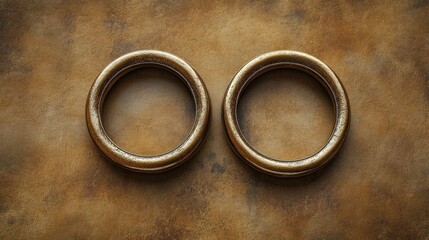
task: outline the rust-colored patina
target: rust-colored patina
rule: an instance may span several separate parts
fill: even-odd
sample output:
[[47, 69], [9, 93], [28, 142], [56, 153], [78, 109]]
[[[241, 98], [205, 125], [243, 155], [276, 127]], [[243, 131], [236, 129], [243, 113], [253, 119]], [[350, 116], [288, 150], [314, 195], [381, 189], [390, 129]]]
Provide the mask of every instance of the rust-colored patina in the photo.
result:
[[[429, 162], [429, 115], [428, 2], [423, 0], [407, 1], [220, 1], [0, 1], [0, 238], [5, 239], [349, 239], [426, 239], [429, 234]], [[222, 101], [229, 82], [242, 66], [263, 53], [285, 49], [305, 52], [321, 60], [335, 71], [347, 91], [352, 115], [348, 136], [338, 155], [321, 170], [304, 177], [293, 179], [275, 178], [259, 172], [244, 164], [230, 147], [222, 123]], [[126, 53], [143, 49], [157, 49], [177, 55], [194, 67], [205, 83], [211, 99], [212, 119], [206, 142], [194, 157], [179, 167], [162, 174], [150, 175], [127, 171], [104, 159], [88, 134], [84, 111], [89, 89], [97, 76], [109, 63]], [[335, 113], [328, 94], [312, 76], [294, 70], [278, 69], [262, 74], [245, 89], [237, 108], [237, 118], [244, 137], [260, 153], [278, 159], [298, 159], [312, 154], [322, 147], [330, 135], [335, 123]], [[144, 155], [163, 154], [179, 146], [192, 130], [196, 110], [192, 95], [178, 77], [165, 70], [146, 68], [130, 72], [114, 85], [106, 97], [102, 115], [104, 127], [112, 140], [127, 151]]]

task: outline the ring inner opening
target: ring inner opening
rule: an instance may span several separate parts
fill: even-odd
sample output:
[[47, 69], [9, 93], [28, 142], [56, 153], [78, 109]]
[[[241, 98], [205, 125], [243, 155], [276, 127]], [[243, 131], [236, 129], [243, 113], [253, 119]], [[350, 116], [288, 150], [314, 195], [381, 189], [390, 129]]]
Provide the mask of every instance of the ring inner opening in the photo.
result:
[[115, 82], [105, 98], [103, 108], [101, 112], [103, 126], [106, 132], [113, 142], [125, 151], [140, 155], [158, 155], [166, 153], [178, 147], [188, 136], [195, 122], [196, 110], [195, 102], [190, 90], [183, 80], [176, 74], [164, 68], [156, 67], [148, 67], [138, 68], [127, 73]]
[[324, 146], [331, 135], [335, 122], [335, 110], [329, 94], [323, 85], [317, 79], [305, 72], [298, 70], [286, 68], [278, 68], [266, 72], [253, 79], [242, 91], [237, 108], [238, 123], [246, 141], [255, 149], [262, 154], [278, 160], [292, 161], [304, 158], [312, 155], [318, 151]]

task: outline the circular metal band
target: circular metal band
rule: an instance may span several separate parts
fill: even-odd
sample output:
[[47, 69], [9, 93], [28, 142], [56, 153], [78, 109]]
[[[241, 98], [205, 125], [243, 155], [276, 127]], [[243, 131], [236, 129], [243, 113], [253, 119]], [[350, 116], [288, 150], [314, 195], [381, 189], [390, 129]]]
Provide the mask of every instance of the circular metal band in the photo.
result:
[[[130, 53], [123, 56], [110, 63], [100, 74], [96, 79], [91, 88], [88, 96], [86, 108], [86, 119], [89, 132], [93, 140], [99, 149], [107, 158], [129, 170], [152, 173], [161, 172], [176, 167], [190, 158], [195, 154], [203, 142], [209, 126], [210, 118], [210, 102], [208, 93], [204, 84], [197, 72], [188, 64], [178, 57], [168, 53], [152, 50], [144, 50]], [[111, 140], [104, 129], [101, 119], [101, 113], [105, 97], [114, 83], [127, 73], [136, 69], [149, 66], [152, 67], [160, 67], [171, 71], [179, 76], [186, 84], [192, 93], [196, 107], [196, 116], [194, 124], [186, 140], [173, 150], [164, 154], [153, 156], [144, 156], [130, 153], [122, 149]]]
[[[350, 110], [348, 98], [346, 92], [337, 76], [326, 64], [312, 56], [304, 53], [293, 51], [277, 51], [264, 54], [252, 60], [239, 70], [230, 83], [225, 94], [223, 106], [223, 119], [230, 145], [239, 156], [253, 167], [260, 171], [271, 175], [283, 177], [290, 177], [306, 175], [317, 170], [326, 164], [339, 150], [346, 138], [350, 122]], [[258, 76], [268, 71], [279, 68], [286, 68], [295, 69], [306, 72], [321, 82], [325, 88], [329, 93], [335, 109], [336, 121], [333, 131], [326, 144], [316, 153], [308, 157], [298, 160], [284, 161], [271, 158], [260, 153], [251, 146], [245, 139], [240, 129], [237, 119], [237, 106], [240, 95], [247, 85]]]

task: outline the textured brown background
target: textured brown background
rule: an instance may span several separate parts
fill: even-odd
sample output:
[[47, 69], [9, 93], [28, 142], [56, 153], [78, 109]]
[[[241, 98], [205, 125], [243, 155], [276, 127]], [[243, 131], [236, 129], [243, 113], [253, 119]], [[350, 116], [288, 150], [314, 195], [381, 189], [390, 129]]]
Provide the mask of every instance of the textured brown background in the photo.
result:
[[[378, 1], [239, 1], [235, 2], [189, 1], [0, 1], [0, 238], [115, 239], [119, 238], [174, 239], [276, 239], [428, 239], [429, 233], [429, 59], [429, 5], [427, 0], [386, 2]], [[348, 91], [352, 110], [352, 121], [348, 139], [338, 157], [318, 173], [299, 179], [277, 179], [256, 172], [237, 158], [227, 144], [221, 122], [221, 102], [228, 82], [243, 64], [262, 53], [280, 49], [298, 50], [316, 56], [334, 69]], [[141, 49], [157, 49], [173, 53], [190, 63], [203, 78], [211, 95], [213, 120], [207, 141], [195, 158], [178, 168], [164, 174], [149, 176], [125, 171], [104, 160], [93, 145], [86, 128], [84, 110], [87, 93], [94, 79], [107, 64], [124, 53]], [[262, 76], [249, 87], [239, 106], [240, 123], [247, 138], [261, 152], [280, 158], [297, 158], [310, 154], [320, 148], [329, 135], [334, 121], [329, 98], [320, 85], [306, 75], [295, 71], [279, 70]], [[165, 71], [146, 69], [131, 73], [113, 88], [107, 100], [104, 115], [106, 129], [115, 141], [126, 149], [137, 153], [154, 154], [171, 150], [184, 139], [191, 127], [194, 114], [192, 98], [182, 83], [173, 75]]]

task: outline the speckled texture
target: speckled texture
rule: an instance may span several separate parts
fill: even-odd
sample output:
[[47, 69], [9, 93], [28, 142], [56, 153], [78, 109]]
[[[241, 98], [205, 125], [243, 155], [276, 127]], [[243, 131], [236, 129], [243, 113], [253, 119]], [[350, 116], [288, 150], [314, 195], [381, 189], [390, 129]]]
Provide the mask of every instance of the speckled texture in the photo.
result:
[[[0, 2], [0, 239], [119, 239], [238, 239], [427, 239], [429, 235], [429, 60], [427, 56], [429, 43], [429, 2], [424, 0], [387, 2], [381, 1], [324, 1], [316, 4], [312, 1], [167, 1], [10, 1]], [[352, 118], [349, 136], [338, 156], [321, 171], [301, 179], [278, 179], [258, 173], [239, 160], [228, 146], [221, 121], [221, 104], [227, 84], [242, 65], [262, 53], [280, 49], [289, 49], [309, 53], [332, 67], [344, 84], [350, 99]], [[120, 55], [137, 49], [157, 49], [173, 53], [191, 64], [205, 81], [212, 101], [212, 122], [206, 143], [191, 161], [165, 174], [148, 176], [123, 170], [103, 159], [90, 139], [85, 122], [85, 101], [92, 82], [105, 66]], [[334, 120], [329, 100], [321, 88], [304, 75], [282, 70], [261, 77], [248, 89], [239, 108], [240, 122], [247, 138], [260, 151], [276, 157], [301, 157], [316, 151], [329, 136]], [[129, 80], [116, 86], [108, 97], [104, 113], [107, 130], [121, 146], [139, 153], [161, 153], [172, 149], [186, 137], [194, 116], [191, 97], [174, 76], [155, 70], [145, 81], [140, 72], [126, 76]]]

